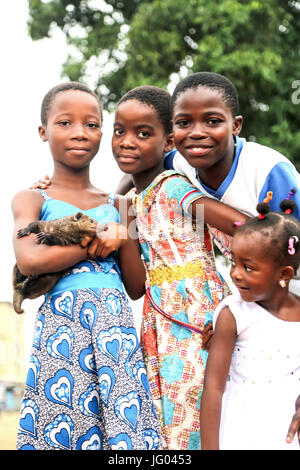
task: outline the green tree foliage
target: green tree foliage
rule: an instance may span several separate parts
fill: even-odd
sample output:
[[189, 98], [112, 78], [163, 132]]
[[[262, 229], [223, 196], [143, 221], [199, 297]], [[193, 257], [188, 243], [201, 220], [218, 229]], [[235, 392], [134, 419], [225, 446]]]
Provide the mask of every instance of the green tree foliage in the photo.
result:
[[73, 80], [85, 80], [90, 70], [97, 77], [96, 86], [107, 109], [111, 109], [119, 97], [130, 88], [143, 84], [152, 84], [166, 88], [173, 81], [194, 71], [212, 71], [226, 75], [235, 83], [239, 92], [241, 113], [244, 117], [243, 136], [274, 148], [283, 153], [300, 168], [300, 2], [285, 0], [223, 0], [211, 2], [204, 0], [53, 0], [28, 0], [30, 9], [29, 32], [33, 39], [40, 39], [51, 35], [52, 27], [56, 25], [65, 32], [68, 44], [78, 53], [69, 56], [63, 68], [63, 74]]

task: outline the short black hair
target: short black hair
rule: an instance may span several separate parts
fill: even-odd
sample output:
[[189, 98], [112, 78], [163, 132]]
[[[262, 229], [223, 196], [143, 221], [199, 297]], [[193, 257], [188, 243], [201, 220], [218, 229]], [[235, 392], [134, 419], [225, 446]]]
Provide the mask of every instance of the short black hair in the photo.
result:
[[147, 85], [143, 85], [135, 88], [129, 91], [119, 100], [118, 105], [126, 101], [131, 100], [137, 100], [145, 104], [154, 108], [157, 112], [164, 129], [165, 133], [168, 134], [172, 131], [171, 112], [171, 97], [169, 93], [165, 90], [159, 87]]
[[42, 125], [47, 125], [48, 114], [49, 110], [54, 98], [58, 93], [70, 90], [77, 90], [85, 92], [95, 97], [98, 102], [100, 110], [101, 122], [103, 118], [102, 113], [102, 106], [99, 98], [96, 93], [91, 90], [88, 86], [82, 83], [73, 81], [63, 83], [59, 84], [49, 90], [44, 97], [42, 102], [41, 109], [41, 121]]
[[[283, 212], [271, 211], [267, 203], [258, 203], [257, 208], [260, 215], [249, 219], [242, 225], [238, 227], [235, 233], [243, 234], [256, 233], [260, 233], [262, 238], [262, 242], [265, 246], [265, 252], [267, 257], [273, 257], [274, 261], [281, 266], [288, 265], [292, 266], [296, 272], [300, 264], [300, 222], [290, 212], [295, 206], [294, 201], [288, 200], [283, 200], [280, 206]], [[292, 241], [293, 250], [289, 252], [291, 241]]]
[[222, 75], [211, 72], [198, 72], [190, 75], [181, 80], [175, 88], [171, 98], [171, 106], [173, 111], [176, 101], [179, 95], [184, 92], [188, 89], [195, 89], [201, 86], [206, 87], [210, 89], [219, 91], [222, 95], [224, 101], [231, 110], [233, 117], [237, 116], [239, 112], [239, 102], [238, 93], [236, 88], [232, 82], [226, 77]]

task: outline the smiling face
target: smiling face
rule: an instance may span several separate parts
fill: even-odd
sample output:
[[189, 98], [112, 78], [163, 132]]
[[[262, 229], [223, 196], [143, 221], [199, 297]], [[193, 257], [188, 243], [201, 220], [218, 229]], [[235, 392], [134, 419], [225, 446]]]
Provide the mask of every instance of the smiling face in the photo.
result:
[[226, 176], [232, 164], [234, 155], [234, 144], [233, 135], [238, 135], [241, 129], [242, 123], [242, 116], [233, 117], [231, 109], [225, 102], [221, 92], [204, 86], [198, 86], [200, 87], [188, 89], [179, 94], [176, 100], [173, 111], [173, 126], [174, 142], [177, 149], [186, 159], [190, 165], [196, 168], [203, 182], [212, 187], [217, 188]]
[[263, 305], [273, 300], [276, 292], [280, 291], [279, 282], [283, 275], [283, 266], [273, 260], [271, 246], [266, 245], [261, 234], [255, 231], [248, 233], [237, 233], [233, 238], [231, 246], [231, 250], [232, 264], [230, 272], [231, 277], [243, 300], [250, 302], [256, 302]]
[[101, 114], [98, 102], [95, 97], [86, 92], [78, 90], [67, 90], [59, 92], [55, 95], [48, 110], [47, 119], [47, 123], [39, 128], [39, 132], [43, 141], [48, 141], [53, 158], [56, 164], [69, 166], [75, 168], [82, 168], [87, 166], [98, 152], [102, 134], [101, 129]]
[[133, 175], [138, 185], [143, 182], [144, 189], [163, 168], [163, 157], [165, 152], [171, 149], [173, 143], [170, 138], [170, 135], [165, 133], [164, 128], [157, 111], [153, 107], [143, 103], [135, 99], [131, 99], [120, 103], [116, 111], [112, 141], [112, 151], [119, 167], [124, 172]]

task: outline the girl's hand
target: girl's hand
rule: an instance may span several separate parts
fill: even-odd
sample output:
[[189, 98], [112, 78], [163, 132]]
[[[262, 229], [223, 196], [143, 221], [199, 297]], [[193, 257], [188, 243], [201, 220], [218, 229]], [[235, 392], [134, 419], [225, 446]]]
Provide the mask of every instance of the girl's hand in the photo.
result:
[[209, 351], [212, 338], [214, 333], [212, 325], [212, 322], [211, 322], [207, 324], [203, 330], [202, 335], [202, 349], [208, 351]]
[[295, 406], [296, 411], [292, 418], [291, 424], [290, 424], [286, 440], [287, 444], [292, 442], [294, 438], [296, 433], [298, 434], [298, 439], [299, 445], [300, 447], [300, 394], [296, 401]]
[[38, 189], [36, 188], [43, 189], [47, 189], [47, 188], [51, 183], [50, 177], [47, 175], [45, 175], [44, 179], [40, 179], [39, 181], [34, 183], [30, 188], [31, 189]]
[[126, 227], [118, 223], [112, 222], [107, 225], [107, 229], [98, 233], [96, 237], [89, 243], [90, 239], [86, 236], [82, 241], [80, 245], [84, 247], [88, 245], [88, 255], [92, 258], [100, 257], [105, 258], [112, 252], [118, 250], [122, 246], [128, 241], [128, 232]]

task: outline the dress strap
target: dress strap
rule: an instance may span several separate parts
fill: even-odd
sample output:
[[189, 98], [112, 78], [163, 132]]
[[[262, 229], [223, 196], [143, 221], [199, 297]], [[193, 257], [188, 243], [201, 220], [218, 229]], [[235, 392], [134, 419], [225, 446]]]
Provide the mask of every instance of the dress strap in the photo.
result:
[[45, 200], [45, 201], [53, 199], [46, 193], [46, 191], [45, 190], [38, 188], [35, 189], [38, 191], [39, 191]]
[[109, 193], [108, 202], [106, 203], [113, 206], [115, 205], [116, 195], [117, 197], [116, 193]]

